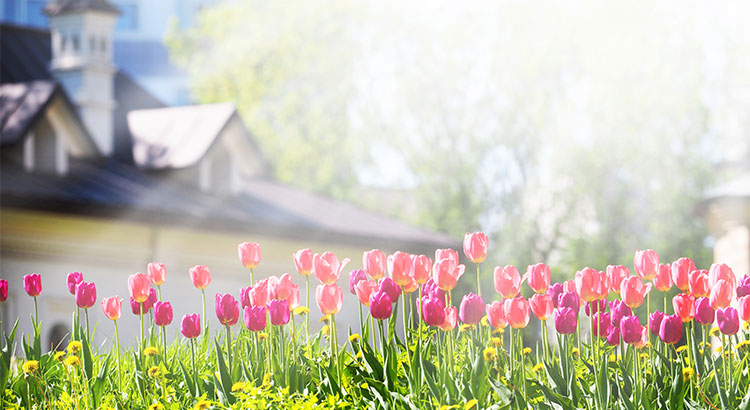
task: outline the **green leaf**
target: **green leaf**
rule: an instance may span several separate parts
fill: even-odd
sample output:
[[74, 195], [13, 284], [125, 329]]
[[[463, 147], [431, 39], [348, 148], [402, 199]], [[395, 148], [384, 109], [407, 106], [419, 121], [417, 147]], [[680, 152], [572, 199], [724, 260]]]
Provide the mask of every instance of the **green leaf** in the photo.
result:
[[218, 341], [214, 340], [218, 367], [221, 380], [217, 386], [220, 387], [219, 392], [223, 402], [228, 402], [229, 404], [233, 404], [235, 399], [231, 392], [232, 380], [220, 347]]
[[185, 383], [192, 397], [196, 397], [196, 387], [193, 380], [192, 376], [187, 370], [182, 361], [178, 358], [178, 363]]
[[712, 360], [713, 373], [714, 373], [713, 377], [714, 377], [717, 389], [717, 392], [723, 409], [729, 409], [727, 402], [727, 399], [725, 395], [724, 389], [723, 389], [719, 380], [719, 375], [716, 368], [715, 362], [716, 361]]
[[683, 408], [684, 404], [684, 397], [686, 390], [686, 386], [683, 382], [683, 377], [681, 371], [681, 366], [675, 366], [672, 376], [672, 387], [669, 396], [670, 409], [679, 410]]
[[87, 337], [83, 337], [81, 341], [82, 341], [82, 356], [81, 358], [85, 376], [86, 376], [87, 380], [91, 380], [93, 376], [93, 360], [89, 344]]
[[610, 395], [610, 389], [608, 375], [608, 356], [603, 357], [605, 358], [600, 359], [602, 363], [600, 371], [598, 375], [597, 388], [599, 396], [600, 402], [605, 409], [608, 408], [608, 404]]
[[550, 390], [547, 386], [535, 380], [530, 381], [538, 387], [549, 401], [557, 404], [566, 410], [574, 410], [575, 406], [571, 399], [570, 399]]

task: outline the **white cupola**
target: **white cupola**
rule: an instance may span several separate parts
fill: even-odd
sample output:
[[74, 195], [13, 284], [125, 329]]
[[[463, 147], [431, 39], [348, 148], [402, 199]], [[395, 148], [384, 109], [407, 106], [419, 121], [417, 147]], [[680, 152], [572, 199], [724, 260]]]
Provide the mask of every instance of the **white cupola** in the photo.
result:
[[112, 153], [114, 144], [113, 113], [116, 106], [114, 95], [114, 77], [117, 70], [113, 62], [113, 34], [119, 10], [106, 0], [59, 0], [46, 4], [45, 11], [49, 18], [52, 46], [51, 71], [56, 79], [61, 83], [74, 103], [82, 120], [102, 155], [107, 156]]

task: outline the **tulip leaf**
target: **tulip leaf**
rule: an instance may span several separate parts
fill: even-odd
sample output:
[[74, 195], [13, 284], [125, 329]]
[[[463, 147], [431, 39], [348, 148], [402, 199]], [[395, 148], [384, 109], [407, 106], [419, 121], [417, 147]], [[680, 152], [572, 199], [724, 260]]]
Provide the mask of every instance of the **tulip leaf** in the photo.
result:
[[82, 344], [82, 363], [85, 375], [87, 380], [91, 380], [93, 376], [92, 371], [93, 373], [93, 360], [88, 340], [85, 336], [81, 338]]
[[220, 378], [221, 378], [218, 391], [224, 396], [226, 402], [233, 404], [234, 402], [234, 397], [231, 393], [232, 380], [220, 347], [218, 341], [214, 340], [216, 355]]
[[718, 395], [723, 409], [728, 409], [727, 399], [725, 395], [724, 389], [722, 387], [719, 379], [719, 375], [716, 368], [716, 364], [714, 360], [712, 360], [713, 372], [713, 376], [716, 384], [717, 390]]
[[683, 377], [681, 373], [680, 367], [679, 366], [674, 369], [672, 376], [672, 387], [669, 396], [670, 409], [679, 410], [683, 408], [684, 404], [684, 396], [686, 392], [686, 387], [683, 382]]
[[601, 360], [601, 367], [600, 371], [598, 375], [597, 388], [601, 405], [606, 409], [608, 406], [609, 397], [610, 397], [608, 373], [608, 360], [605, 358]]
[[530, 381], [540, 389], [546, 398], [551, 402], [557, 404], [566, 410], [571, 410], [575, 409], [575, 406], [571, 399], [563, 396], [551, 390], [543, 384], [535, 380]]
[[747, 393], [744, 397], [742, 401], [740, 403], [738, 407], [738, 410], [750, 410], [750, 388]]
[[193, 378], [187, 370], [182, 361], [182, 360], [178, 359], [178, 363], [182, 373], [184, 381], [192, 397], [196, 397], [196, 387], [193, 382]]

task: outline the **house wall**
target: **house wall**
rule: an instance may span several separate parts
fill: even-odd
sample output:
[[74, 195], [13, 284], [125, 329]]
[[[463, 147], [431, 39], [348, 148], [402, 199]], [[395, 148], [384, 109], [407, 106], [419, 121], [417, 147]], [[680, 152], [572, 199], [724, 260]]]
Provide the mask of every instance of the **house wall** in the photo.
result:
[[[0, 273], [10, 284], [8, 300], [2, 306], [3, 328], [8, 332], [16, 318], [20, 318], [19, 333], [29, 334], [31, 327], [29, 318], [33, 313], [33, 300], [23, 290], [22, 276], [29, 273], [42, 274], [43, 291], [38, 299], [43, 341], [47, 346], [52, 328], [60, 323], [69, 329], [75, 304], [65, 285], [67, 274], [72, 271], [82, 272], [86, 281], [94, 281], [97, 286], [97, 303], [89, 312], [91, 325], [95, 332], [95, 345], [110, 343], [115, 328], [101, 311], [100, 302], [103, 297], [118, 295], [124, 300], [122, 318], [118, 321], [122, 344], [131, 346], [139, 337], [139, 318], [131, 313], [128, 301], [127, 278], [132, 273], [145, 271], [147, 263], [153, 261], [164, 263], [167, 268], [167, 283], [161, 287], [163, 299], [173, 302], [175, 322], [168, 328], [169, 340], [173, 340], [179, 330], [179, 322], [184, 314], [201, 312], [201, 295], [189, 279], [188, 269], [197, 263], [209, 266], [213, 279], [206, 291], [207, 313], [212, 331], [216, 332], [218, 323], [214, 311], [214, 294], [230, 292], [239, 300], [239, 288], [250, 285], [250, 273], [239, 263], [236, 247], [242, 241], [260, 242], [262, 251], [262, 261], [255, 273], [256, 281], [271, 274], [292, 273], [295, 283], [300, 284], [301, 304], [305, 303], [305, 279], [295, 272], [291, 254], [301, 248], [310, 247], [314, 252], [333, 251], [341, 259], [348, 257], [353, 261], [345, 269], [339, 282], [344, 291], [344, 308], [337, 318], [339, 326], [339, 341], [344, 340], [349, 325], [359, 331], [357, 300], [348, 290], [348, 271], [361, 267], [361, 254], [366, 249], [340, 243], [304, 242], [269, 236], [208, 231], [190, 228], [190, 221], [179, 227], [151, 225], [127, 221], [127, 212], [118, 220], [65, 215], [5, 208], [0, 215]], [[310, 277], [311, 305], [311, 329], [319, 331], [321, 315], [314, 300], [315, 277]]]
[[726, 198], [713, 201], [707, 208], [706, 217], [711, 232], [715, 239], [714, 258], [716, 262], [725, 263], [730, 266], [739, 278], [750, 272], [750, 200], [741, 198]]

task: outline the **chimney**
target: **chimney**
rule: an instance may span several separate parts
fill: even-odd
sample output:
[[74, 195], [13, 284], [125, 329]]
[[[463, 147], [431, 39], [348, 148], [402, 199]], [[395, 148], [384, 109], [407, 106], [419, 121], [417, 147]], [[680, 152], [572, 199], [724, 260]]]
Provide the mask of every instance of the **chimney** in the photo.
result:
[[46, 5], [44, 10], [49, 18], [52, 43], [51, 71], [56, 79], [61, 83], [68, 95], [76, 105], [80, 116], [102, 155], [108, 156], [113, 152], [114, 138], [113, 115], [116, 104], [114, 97], [114, 76], [117, 70], [113, 62], [113, 34], [119, 10], [106, 0], [57, 0]]

